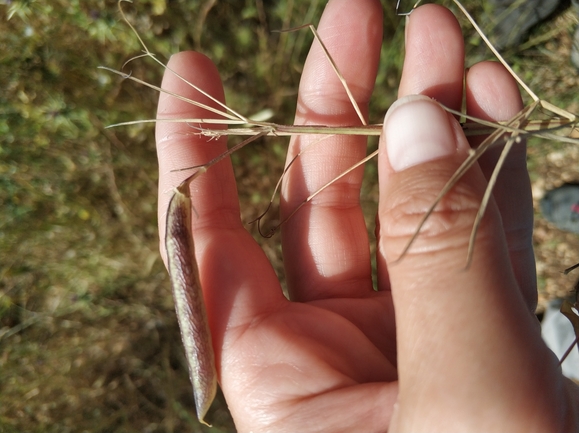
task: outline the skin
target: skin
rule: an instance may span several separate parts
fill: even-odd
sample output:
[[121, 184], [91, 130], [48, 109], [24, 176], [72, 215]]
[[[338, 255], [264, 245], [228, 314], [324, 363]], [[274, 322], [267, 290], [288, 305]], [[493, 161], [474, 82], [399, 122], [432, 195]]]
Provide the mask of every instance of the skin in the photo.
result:
[[[218, 163], [191, 185], [196, 252], [213, 341], [220, 384], [239, 432], [246, 432], [525, 431], [578, 431], [578, 389], [561, 376], [555, 357], [543, 344], [533, 312], [537, 299], [532, 246], [532, 205], [523, 144], [517, 145], [508, 160], [478, 235], [472, 266], [464, 270], [470, 228], [498, 152], [489, 152], [461, 181], [442, 202], [407, 255], [397, 260], [422, 214], [466, 155], [469, 145], [454, 118], [423, 99], [401, 107], [429, 107], [438, 123], [430, 125], [433, 141], [440, 130], [446, 154], [402, 168], [391, 155], [395, 122], [386, 120], [379, 155], [380, 198], [376, 234], [378, 245], [378, 292], [372, 289], [369, 242], [358, 198], [363, 171], [358, 169], [330, 187], [294, 216], [281, 230], [290, 301], [284, 298], [276, 276], [266, 258], [241, 223], [235, 180], [229, 159]], [[449, 10], [436, 5], [425, 5], [412, 12], [406, 35], [406, 58], [398, 95], [425, 94], [457, 110], [461, 107], [464, 71], [463, 39], [459, 26]], [[318, 30], [365, 114], [373, 88], [382, 38], [380, 2], [373, 0], [330, 0]], [[366, 154], [364, 138], [333, 137], [309, 149], [293, 166], [283, 184], [282, 216], [290, 212], [302, 199]], [[295, 123], [341, 125], [360, 123], [320, 49], [314, 44], [306, 63], [301, 82]], [[157, 131], [160, 176], [159, 215], [161, 240], [170, 190], [189, 174], [171, 170], [203, 163], [225, 151], [225, 141], [195, 136], [185, 123], [158, 123]], [[474, 116], [497, 120], [509, 119], [523, 107], [516, 85], [503, 68], [492, 62], [472, 66], [466, 76], [467, 111]], [[172, 56], [168, 66], [219, 99], [224, 99], [218, 72], [208, 58], [192, 51]], [[201, 117], [208, 113], [164, 94], [160, 96], [158, 118]], [[162, 88], [214, 105], [168, 72]], [[303, 136], [292, 139], [288, 153], [289, 159], [313, 139]], [[429, 143], [415, 142], [427, 150]]]

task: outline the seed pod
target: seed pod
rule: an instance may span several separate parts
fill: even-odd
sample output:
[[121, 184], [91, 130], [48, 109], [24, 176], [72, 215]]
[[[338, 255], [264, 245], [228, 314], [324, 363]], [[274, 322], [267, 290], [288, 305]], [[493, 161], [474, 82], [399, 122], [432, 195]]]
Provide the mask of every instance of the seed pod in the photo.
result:
[[185, 350], [195, 401], [198, 420], [206, 425], [204, 418], [215, 397], [217, 386], [217, 379], [213, 348], [194, 250], [194, 244], [191, 231], [191, 210], [192, 206], [189, 191], [189, 181], [185, 181], [176, 188], [173, 196], [170, 201], [167, 214], [165, 242], [169, 272], [170, 276], [178, 321]]

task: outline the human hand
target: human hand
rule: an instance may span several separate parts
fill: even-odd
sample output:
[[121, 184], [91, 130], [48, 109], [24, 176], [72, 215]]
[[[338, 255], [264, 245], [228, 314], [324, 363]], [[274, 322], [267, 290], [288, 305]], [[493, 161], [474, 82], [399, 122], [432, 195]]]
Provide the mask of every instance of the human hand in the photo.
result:
[[[555, 358], [542, 343], [534, 314], [536, 291], [532, 245], [532, 209], [524, 145], [515, 146], [480, 229], [471, 266], [464, 270], [470, 229], [497, 155], [495, 149], [483, 158], [442, 201], [405, 257], [397, 261], [427, 207], [468, 153], [469, 145], [455, 120], [431, 100], [404, 97], [414, 94], [427, 95], [456, 110], [461, 108], [464, 68], [462, 32], [453, 16], [444, 8], [428, 4], [412, 12], [407, 31], [407, 50], [398, 103], [388, 112], [380, 145], [379, 164], [380, 198], [377, 235], [378, 292], [372, 288], [369, 241], [358, 199], [363, 170], [355, 170], [317, 196], [282, 227], [284, 259], [291, 302], [283, 297], [279, 283], [266, 257], [241, 224], [235, 181], [229, 159], [221, 161], [190, 186], [194, 206], [193, 233], [222, 389], [239, 432], [286, 432], [469, 431], [567, 431], [578, 424], [571, 400], [576, 390], [562, 378]], [[365, 113], [373, 89], [381, 43], [382, 13], [378, 0], [331, 0], [317, 29]], [[299, 157], [283, 182], [282, 217], [292, 211], [304, 198], [365, 155], [366, 141], [363, 137], [337, 136], [321, 141]], [[304, 68], [295, 123], [341, 125], [360, 123], [321, 50], [315, 44]], [[159, 215], [161, 240], [170, 190], [191, 173], [170, 170], [201, 164], [226, 151], [224, 139], [215, 141], [191, 134], [187, 124], [159, 122], [157, 132], [160, 173]], [[522, 108], [516, 84], [501, 66], [484, 62], [470, 69], [466, 82], [467, 111], [475, 116], [493, 120], [509, 119]], [[172, 57], [168, 66], [222, 101], [223, 93], [217, 71], [207, 57], [187, 51]], [[158, 118], [207, 118], [203, 110], [166, 95], [160, 95]], [[162, 87], [210, 105], [216, 105], [168, 72]], [[288, 160], [316, 137], [302, 136], [291, 141]]]

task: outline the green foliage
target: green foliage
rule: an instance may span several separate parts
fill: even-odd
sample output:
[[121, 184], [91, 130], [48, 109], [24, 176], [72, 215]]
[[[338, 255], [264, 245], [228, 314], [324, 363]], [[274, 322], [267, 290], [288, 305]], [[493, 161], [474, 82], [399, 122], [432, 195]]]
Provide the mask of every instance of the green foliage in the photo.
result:
[[[107, 130], [106, 125], [154, 116], [157, 94], [97, 68], [101, 64], [118, 69], [142, 50], [134, 34], [120, 18], [116, 1], [28, 1], [5, 1], [4, 19], [0, 21], [0, 40], [5, 49], [0, 54], [0, 82], [4, 83], [0, 101], [0, 252], [0, 431], [203, 431], [192, 415], [193, 403], [165, 270], [159, 259], [155, 209], [157, 174], [152, 127], [144, 126]], [[283, 95], [293, 94], [310, 36], [304, 32], [289, 34], [270, 33], [270, 29], [288, 28], [319, 17], [322, 2], [279, 2], [262, 10], [251, 2], [235, 4], [223, 3], [205, 15], [199, 12], [207, 2], [182, 0], [170, 3], [155, 0], [123, 5], [128, 18], [161, 60], [182, 49], [198, 49], [213, 58], [222, 73], [231, 103], [236, 107], [273, 108], [280, 118], [290, 119], [294, 102]], [[150, 60], [133, 61], [123, 69], [151, 83], [159, 83], [163, 71]], [[229, 431], [231, 424], [224, 403], [210, 415], [215, 425]], [[249, 170], [262, 170], [266, 147], [247, 156]], [[258, 201], [272, 191], [256, 183], [257, 189], [245, 193]], [[272, 163], [279, 168], [281, 151]]]
[[[182, 375], [178, 351], [171, 353], [176, 333], [165, 275], [156, 250], [156, 217], [154, 207], [157, 175], [152, 131], [141, 126], [122, 131], [105, 131], [105, 125], [139, 117], [151, 117], [156, 97], [124, 84], [96, 68], [102, 63], [119, 67], [139, 49], [133, 33], [119, 19], [116, 2], [78, 1], [11, 1], [0, 24], [3, 51], [0, 55], [0, 80], [4, 86], [0, 101], [0, 250], [3, 258], [0, 267], [0, 431], [141, 431], [156, 419], [139, 416], [147, 396], [165, 391], [166, 384], [157, 390], [148, 385], [154, 368], [140, 367], [159, 351], [172, 366], [156, 374], [157, 381], [175, 370]], [[160, 2], [140, 4], [140, 22], [151, 27]], [[170, 338], [149, 340], [139, 352], [133, 345], [159, 329], [171, 329]], [[135, 71], [159, 82], [160, 71], [149, 72], [145, 67], [135, 65]], [[176, 391], [184, 388], [166, 380]], [[157, 413], [156, 420], [165, 419]]]

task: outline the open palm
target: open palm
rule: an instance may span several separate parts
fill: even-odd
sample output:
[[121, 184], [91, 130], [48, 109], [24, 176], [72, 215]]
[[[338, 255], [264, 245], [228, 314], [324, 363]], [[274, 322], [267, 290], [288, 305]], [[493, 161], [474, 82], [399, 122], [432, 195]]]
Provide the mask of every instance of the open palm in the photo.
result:
[[[436, 352], [436, 340], [410, 340], [409, 335], [427, 330], [455, 297], [458, 303], [453, 317], [463, 321], [462, 292], [476, 303], [479, 290], [451, 293], [421, 322], [420, 307], [425, 292], [411, 299], [393, 292], [395, 287], [450, 286], [433, 272], [450, 264], [459, 270], [464, 263], [464, 248], [454, 254], [461, 258], [454, 262], [433, 255], [417, 254], [389, 267], [415, 227], [419, 210], [395, 211], [406, 203], [398, 191], [413, 183], [398, 177], [391, 168], [382, 170], [378, 239], [378, 291], [373, 289], [369, 241], [359, 199], [363, 168], [352, 171], [314, 198], [282, 227], [282, 241], [290, 301], [284, 298], [277, 278], [266, 257], [241, 224], [236, 186], [230, 161], [225, 159], [199, 178], [190, 186], [194, 207], [193, 230], [221, 385], [239, 432], [285, 431], [368, 432], [387, 431], [398, 401], [404, 409], [405, 393], [399, 394], [398, 375], [413, 375], [422, 380], [425, 370], [420, 362]], [[536, 298], [532, 251], [529, 247], [532, 220], [527, 176], [519, 170], [524, 164], [524, 147], [515, 151], [506, 174], [520, 203], [504, 192], [495, 193], [494, 227], [481, 230], [500, 233], [485, 258], [484, 241], [469, 278], [480, 278], [482, 286], [496, 283], [485, 280], [489, 261], [500, 267], [501, 283], [509, 288], [495, 299], [483, 298], [477, 307], [485, 312], [507, 303], [518, 305], [508, 310], [527, 339], [524, 357], [538, 349], [549, 366], [549, 378], [557, 369], [542, 347], [530, 314]], [[442, 7], [430, 5], [415, 10], [407, 30], [407, 52], [399, 96], [422, 93], [458, 110], [463, 98], [464, 60], [462, 34], [452, 15]], [[330, 0], [317, 29], [365, 115], [375, 81], [382, 41], [382, 13], [379, 0]], [[289, 214], [308, 196], [366, 155], [365, 137], [343, 136], [324, 137], [302, 136], [291, 140], [288, 162], [301, 152], [284, 179], [282, 194], [282, 217]], [[319, 45], [315, 41], [302, 74], [295, 124], [360, 125], [360, 121]], [[159, 222], [164, 220], [170, 190], [188, 175], [172, 170], [204, 163], [226, 150], [225, 140], [211, 141], [192, 133], [187, 123], [160, 123], [157, 129], [160, 175]], [[522, 107], [516, 86], [501, 67], [484, 63], [470, 71], [466, 91], [468, 109], [474, 116], [509, 119]], [[169, 68], [223, 101], [223, 92], [217, 71], [211, 61], [199, 53], [187, 52], [171, 57]], [[201, 109], [167, 95], [160, 95], [158, 118], [209, 118]], [[481, 185], [496, 157], [490, 156], [471, 180], [473, 193], [452, 209], [471, 218], [482, 194]], [[421, 188], [422, 203], [418, 207], [424, 210], [468, 150], [459, 146], [458, 154], [445, 168], [444, 177], [436, 169], [419, 172], [442, 178]], [[210, 105], [216, 105], [169, 72], [164, 77], [163, 88]], [[449, 249], [448, 238], [430, 236], [431, 245], [420, 253]], [[448, 362], [435, 356], [428, 368], [452, 369]], [[445, 349], [452, 353], [462, 334], [455, 330]], [[475, 359], [490, 349], [483, 341], [471, 354]], [[521, 361], [516, 355], [496, 368], [505, 369]], [[395, 318], [394, 305], [414, 305]], [[498, 89], [495, 100], [485, 101], [489, 86]], [[457, 369], [467, 377], [473, 373], [457, 361]], [[464, 275], [458, 274], [457, 284], [467, 286]], [[522, 216], [511, 212], [513, 206], [522, 206]], [[448, 216], [434, 215], [447, 226]], [[407, 212], [407, 224], [399, 221]], [[505, 256], [499, 265], [492, 260]], [[415, 323], [423, 329], [412, 330]], [[456, 386], [451, 379], [446, 386]]]

